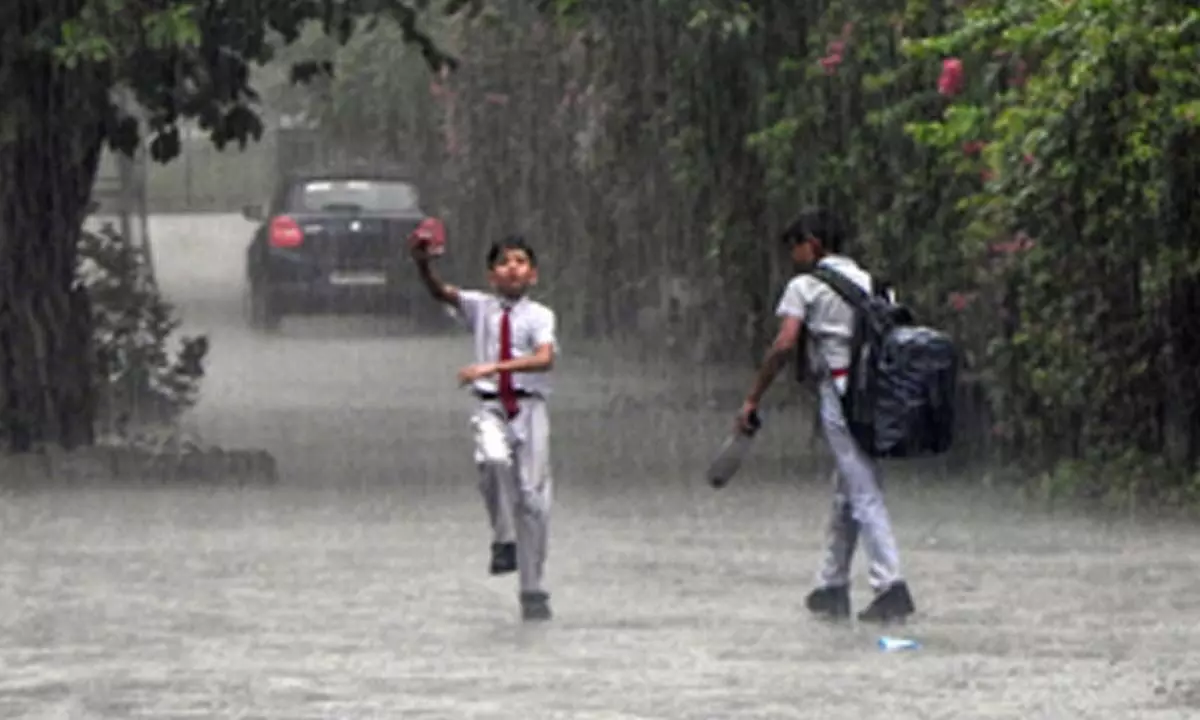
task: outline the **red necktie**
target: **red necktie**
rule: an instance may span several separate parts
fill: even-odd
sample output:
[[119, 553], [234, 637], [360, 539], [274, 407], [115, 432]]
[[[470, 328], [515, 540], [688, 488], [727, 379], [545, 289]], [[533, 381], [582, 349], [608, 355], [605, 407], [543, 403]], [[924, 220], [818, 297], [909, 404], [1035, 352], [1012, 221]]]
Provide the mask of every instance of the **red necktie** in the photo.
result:
[[[519, 406], [516, 392], [513, 384], [511, 372], [501, 371], [498, 378], [498, 393], [501, 403], [510, 419], [516, 416], [519, 411]], [[512, 360], [510, 308], [505, 307], [500, 322], [499, 345], [499, 358], [501, 362]]]

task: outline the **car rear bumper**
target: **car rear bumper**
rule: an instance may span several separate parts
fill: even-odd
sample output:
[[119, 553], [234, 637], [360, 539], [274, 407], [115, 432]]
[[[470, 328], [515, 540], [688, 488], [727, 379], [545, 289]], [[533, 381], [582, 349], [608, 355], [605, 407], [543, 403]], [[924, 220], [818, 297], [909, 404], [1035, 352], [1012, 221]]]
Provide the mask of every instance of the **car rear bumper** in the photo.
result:
[[405, 309], [425, 292], [418, 274], [406, 257], [389, 258], [380, 262], [358, 261], [349, 266], [338, 267], [328, 260], [315, 261], [301, 253], [270, 249], [257, 264], [251, 262], [249, 280], [254, 292], [267, 294], [272, 303], [289, 312], [336, 310], [342, 308], [356, 310], [377, 309], [381, 311]]
[[352, 309], [403, 309], [419, 295], [420, 283], [411, 268], [402, 268], [408, 272], [401, 274], [398, 268], [392, 269], [321, 271], [311, 268], [293, 268], [287, 273], [276, 272], [256, 283], [258, 291], [269, 293], [272, 301], [293, 311], [347, 308]]
[[263, 289], [270, 293], [274, 301], [295, 311], [304, 309], [319, 310], [323, 308], [360, 308], [371, 307], [383, 310], [393, 307], [397, 309], [405, 309], [417, 296], [411, 283], [372, 285], [363, 284], [345, 285], [316, 281], [312, 282], [287, 282], [270, 284]]

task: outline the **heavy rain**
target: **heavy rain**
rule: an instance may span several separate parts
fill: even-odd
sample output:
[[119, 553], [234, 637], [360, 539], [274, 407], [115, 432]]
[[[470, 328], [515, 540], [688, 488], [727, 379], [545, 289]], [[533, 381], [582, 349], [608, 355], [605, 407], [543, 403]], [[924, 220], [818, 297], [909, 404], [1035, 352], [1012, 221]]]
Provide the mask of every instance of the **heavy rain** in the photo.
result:
[[[914, 0], [555, 2], [9, 0], [0, 10], [0, 698], [0, 718], [97, 718], [503, 718], [1190, 718], [1200, 713], [1200, 480], [1200, 325], [1200, 10], [1189, 0], [985, 0], [931, 4]], [[950, 448], [874, 462], [899, 561], [881, 560], [877, 495], [831, 437], [824, 392], [836, 384], [821, 352], [835, 295], [804, 295], [803, 313], [785, 310], [796, 287], [820, 287], [798, 256], [822, 247], [820, 240], [893, 289], [918, 323], [951, 338], [957, 353]], [[435, 300], [439, 280], [496, 304], [517, 275], [513, 235], [533, 249], [537, 275], [514, 331], [528, 356], [557, 347], [549, 374], [515, 373], [531, 390], [507, 425], [519, 477], [538, 477], [538, 504], [517, 488], [516, 572], [492, 571], [498, 543], [480, 489], [490, 476], [480, 417], [500, 417], [504, 378], [480, 308]], [[810, 607], [834, 519], [844, 510], [859, 534], [846, 617], [823, 618]], [[864, 617], [882, 573], [905, 581], [916, 611], [882, 625]], [[731, 447], [765, 357], [778, 372], [755, 408], [762, 427]], [[726, 486], [709, 483], [710, 462], [727, 446], [744, 452]], [[546, 528], [544, 577], [531, 579], [531, 514]], [[788, 234], [815, 207], [838, 220]], [[777, 335], [799, 316], [801, 335], [782, 347]], [[484, 386], [459, 377], [475, 366]]]

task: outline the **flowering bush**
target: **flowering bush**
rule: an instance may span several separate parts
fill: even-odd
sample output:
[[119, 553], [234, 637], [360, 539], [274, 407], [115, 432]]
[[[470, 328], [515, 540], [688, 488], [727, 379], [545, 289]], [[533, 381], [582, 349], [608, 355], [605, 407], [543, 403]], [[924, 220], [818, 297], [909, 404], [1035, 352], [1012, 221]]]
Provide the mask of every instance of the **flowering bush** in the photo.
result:
[[[1188, 115], [1200, 102], [1200, 9], [1192, 2], [1163, 2], [1148, 6], [1104, 0], [997, 0], [971, 3], [950, 32], [908, 42], [908, 57], [918, 63], [944, 57], [937, 90], [947, 104], [938, 118], [906, 125], [919, 144], [939, 152], [942, 164], [981, 180], [959, 199], [970, 210], [959, 241], [981, 262], [975, 285], [1001, 281], [1012, 286], [1013, 317], [1007, 332], [987, 349], [993, 399], [1005, 410], [1004, 439], [1035, 458], [1084, 457], [1109, 460], [1130, 451], [1156, 452], [1161, 448], [1164, 377], [1186, 373], [1185, 367], [1164, 367], [1171, 334], [1186, 329], [1165, 327], [1156, 320], [1171, 302], [1171, 288], [1200, 281], [1200, 251], [1184, 226], [1169, 229], [1180, 208], [1170, 196], [1174, 166], [1197, 167], [1196, 120]], [[1191, 137], [1191, 153], [1177, 154], [1174, 149]]]
[[804, 4], [813, 63], [805, 81], [787, 81], [791, 58], [779, 64], [780, 87], [765, 105], [766, 126], [750, 137], [785, 203], [797, 197], [818, 198], [846, 209], [860, 232], [853, 252], [894, 280], [924, 321], [948, 328], [965, 348], [969, 371], [983, 382], [995, 422], [990, 438], [1010, 458], [1044, 467], [1077, 460], [1104, 464], [1165, 453], [1171, 422], [1191, 439], [1174, 469], [1188, 474], [1200, 458], [1200, 354], [1200, 324], [1187, 309], [1200, 300], [1200, 130], [1200, 5], [1182, 0], [1143, 4], [1097, 0], [978, 0], [946, 9], [916, 0], [835, 0], [818, 8]]

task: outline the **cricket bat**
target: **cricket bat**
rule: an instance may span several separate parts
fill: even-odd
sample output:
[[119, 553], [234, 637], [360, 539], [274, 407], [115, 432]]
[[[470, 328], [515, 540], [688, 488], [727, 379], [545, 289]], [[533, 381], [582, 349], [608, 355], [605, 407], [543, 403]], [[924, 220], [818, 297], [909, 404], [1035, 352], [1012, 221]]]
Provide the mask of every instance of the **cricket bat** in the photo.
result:
[[761, 421], [757, 413], [750, 415], [750, 429], [737, 429], [723, 442], [707, 470], [707, 481], [714, 488], [723, 488], [739, 470], [750, 449], [753, 440], [761, 426]]

